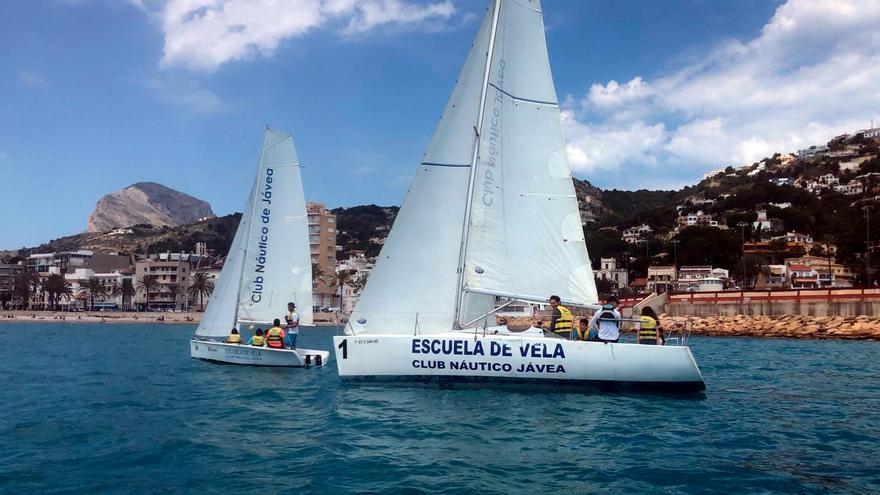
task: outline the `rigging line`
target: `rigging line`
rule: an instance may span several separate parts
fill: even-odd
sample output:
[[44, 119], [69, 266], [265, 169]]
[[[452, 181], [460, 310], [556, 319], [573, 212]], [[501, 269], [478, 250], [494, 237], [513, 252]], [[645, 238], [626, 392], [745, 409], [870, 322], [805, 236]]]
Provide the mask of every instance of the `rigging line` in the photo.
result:
[[515, 100], [530, 103], [541, 105], [553, 106], [558, 108], [558, 103], [556, 102], [537, 100], [518, 97], [508, 92], [494, 84], [490, 82], [489, 85], [498, 91], [507, 96]]
[[451, 164], [447, 163], [427, 162], [421, 162], [420, 165], [437, 167], [458, 168], [468, 168], [472, 165], [468, 164]]
[[266, 151], [270, 150], [279, 144], [287, 140], [287, 139], [291, 139], [292, 141], [292, 134], [288, 133], [284, 137], [272, 144], [265, 148]]
[[485, 67], [483, 77], [477, 122], [475, 128], [475, 138], [472, 153], [471, 164], [462, 229], [462, 233], [457, 272], [456, 297], [455, 301], [453, 327], [456, 329], [460, 328], [461, 311], [464, 297], [464, 269], [469, 233], [469, 226], [471, 209], [473, 198], [477, 164], [481, 139], [480, 131], [483, 123], [485, 112], [489, 81], [493, 58], [500, 11], [502, 0], [495, 0], [495, 5], [489, 39]]

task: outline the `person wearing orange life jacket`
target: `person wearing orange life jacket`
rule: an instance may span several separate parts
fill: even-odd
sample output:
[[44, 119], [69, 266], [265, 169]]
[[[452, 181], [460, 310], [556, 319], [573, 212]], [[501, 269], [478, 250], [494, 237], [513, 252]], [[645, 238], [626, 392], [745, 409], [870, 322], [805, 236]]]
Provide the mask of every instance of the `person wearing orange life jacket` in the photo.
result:
[[559, 296], [552, 294], [549, 298], [549, 302], [552, 308], [551, 312], [550, 331], [563, 338], [570, 339], [572, 335], [572, 323], [573, 319], [572, 314], [565, 306], [561, 305], [561, 300]]
[[663, 337], [662, 330], [659, 324], [659, 319], [654, 311], [651, 307], [646, 306], [642, 309], [640, 318], [637, 324], [638, 328], [637, 333], [637, 343], [649, 345], [663, 345]]
[[273, 322], [273, 327], [266, 332], [266, 343], [268, 347], [279, 349], [284, 349], [284, 341], [286, 336], [284, 331], [281, 327], [280, 320], [276, 318]]

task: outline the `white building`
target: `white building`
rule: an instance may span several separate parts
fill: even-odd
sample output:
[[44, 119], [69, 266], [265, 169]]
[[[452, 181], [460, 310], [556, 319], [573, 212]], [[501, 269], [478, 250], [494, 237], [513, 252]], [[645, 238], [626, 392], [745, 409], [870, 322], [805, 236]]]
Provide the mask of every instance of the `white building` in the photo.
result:
[[642, 225], [631, 227], [624, 230], [622, 234], [622, 239], [629, 244], [640, 243], [649, 239], [653, 232], [651, 227], [646, 224], [642, 224]]
[[848, 183], [835, 186], [834, 189], [835, 191], [845, 195], [858, 195], [864, 193], [864, 186], [859, 182], [855, 181], [851, 181]]
[[337, 264], [336, 273], [346, 270], [353, 272], [350, 279], [352, 281], [343, 285], [342, 290], [342, 299], [340, 309], [344, 314], [350, 314], [359, 300], [359, 297], [369, 274], [374, 265], [374, 260], [368, 258], [361, 252], [355, 252], [347, 259]]
[[[136, 282], [133, 274], [124, 274], [117, 271], [109, 273], [97, 273], [88, 268], [77, 268], [71, 273], [64, 274], [64, 278], [69, 284], [73, 296], [68, 300], [60, 300], [61, 310], [70, 307], [77, 307], [88, 310], [94, 301], [94, 309], [98, 310], [107, 309], [117, 309], [128, 310], [132, 308], [135, 302], [135, 297], [131, 295], [123, 297], [120, 292], [114, 293], [114, 287], [121, 288], [125, 280], [129, 282], [132, 288], [136, 289]], [[103, 287], [103, 291], [92, 294], [88, 288], [90, 278], [98, 280]]]
[[600, 269], [596, 273], [596, 278], [610, 281], [618, 289], [623, 289], [629, 285], [628, 276], [626, 269], [618, 267], [616, 258], [600, 258]]

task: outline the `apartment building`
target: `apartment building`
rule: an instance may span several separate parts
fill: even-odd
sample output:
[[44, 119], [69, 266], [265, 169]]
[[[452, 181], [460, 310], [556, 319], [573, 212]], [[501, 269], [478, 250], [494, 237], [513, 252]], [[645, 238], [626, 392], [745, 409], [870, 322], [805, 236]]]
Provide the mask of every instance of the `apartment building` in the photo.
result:
[[324, 276], [313, 281], [313, 304], [316, 309], [333, 307], [336, 300], [336, 291], [331, 282], [333, 275], [336, 271], [336, 256], [337, 246], [336, 239], [337, 235], [336, 216], [327, 209], [323, 203], [309, 202], [306, 206], [308, 215], [309, 241], [312, 264], [319, 267]]
[[7, 302], [12, 300], [13, 294], [13, 282], [15, 275], [23, 269], [23, 265], [11, 264], [6, 264], [0, 263], [0, 301], [4, 306]]
[[649, 291], [659, 293], [667, 292], [673, 288], [676, 280], [676, 266], [652, 266], [648, 267], [646, 286]]
[[[135, 301], [139, 307], [149, 310], [172, 310], [185, 309], [188, 305], [187, 292], [191, 284], [192, 266], [188, 258], [178, 259], [149, 259], [136, 261], [136, 285], [138, 289]], [[145, 276], [155, 276], [156, 287], [149, 290], [149, 294], [141, 288]]]

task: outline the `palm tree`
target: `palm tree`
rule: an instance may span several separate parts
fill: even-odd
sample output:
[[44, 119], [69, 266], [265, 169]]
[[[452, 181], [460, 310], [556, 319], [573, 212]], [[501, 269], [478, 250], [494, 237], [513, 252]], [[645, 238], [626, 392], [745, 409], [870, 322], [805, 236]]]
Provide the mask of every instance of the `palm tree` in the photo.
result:
[[129, 301], [136, 295], [136, 289], [131, 278], [123, 278], [122, 282], [120, 286], [120, 294], [122, 297], [122, 307], [130, 309], [130, 302], [127, 307], [126, 302], [126, 297], [128, 297]]
[[313, 283], [317, 283], [320, 280], [324, 279], [326, 275], [320, 265], [316, 263], [312, 263], [311, 268], [312, 266], [312, 277]]
[[89, 298], [89, 293], [87, 289], [85, 288], [81, 288], [76, 292], [75, 297], [78, 301], [82, 301], [83, 310], [84, 308], [85, 310], [86, 302]]
[[354, 270], [341, 270], [336, 272], [330, 280], [331, 287], [339, 290], [340, 304], [340, 311], [342, 310], [343, 304], [343, 290], [345, 285], [349, 285], [352, 280], [352, 275], [357, 272]]
[[27, 309], [30, 304], [30, 299], [39, 285], [39, 277], [36, 272], [25, 270], [16, 274], [13, 278], [13, 296], [23, 301], [23, 309]]
[[214, 289], [214, 282], [210, 279], [210, 275], [205, 272], [197, 272], [192, 274], [192, 282], [188, 290], [190, 297], [194, 298], [198, 297], [200, 302], [201, 311], [204, 311], [204, 304], [203, 302], [204, 296], [210, 296]]
[[144, 291], [145, 295], [145, 306], [148, 310], [149, 306], [151, 292], [154, 292], [158, 285], [158, 279], [156, 275], [147, 275], [145, 274], [138, 280], [137, 285], [137, 289]]
[[183, 287], [177, 283], [170, 283], [165, 285], [165, 288], [170, 295], [172, 300], [172, 309], [176, 309], [177, 299], [180, 294], [184, 291]]
[[62, 274], [50, 274], [43, 284], [43, 289], [48, 295], [49, 300], [48, 301], [50, 310], [56, 310], [60, 296], [70, 294], [71, 291], [69, 283]]
[[90, 306], [90, 311], [94, 311], [94, 306], [95, 296], [105, 296], [108, 292], [108, 288], [96, 277], [90, 277], [85, 284], [84, 288], [87, 292], [89, 296]]
[[55, 299], [55, 303], [56, 307], [59, 303], [59, 300], [62, 298], [69, 301], [73, 294], [73, 292], [70, 283], [65, 279], [62, 285], [60, 285], [56, 293]]
[[113, 280], [110, 284], [108, 288], [108, 292], [110, 296], [114, 298], [114, 302], [121, 294], [121, 285], [117, 280]]

